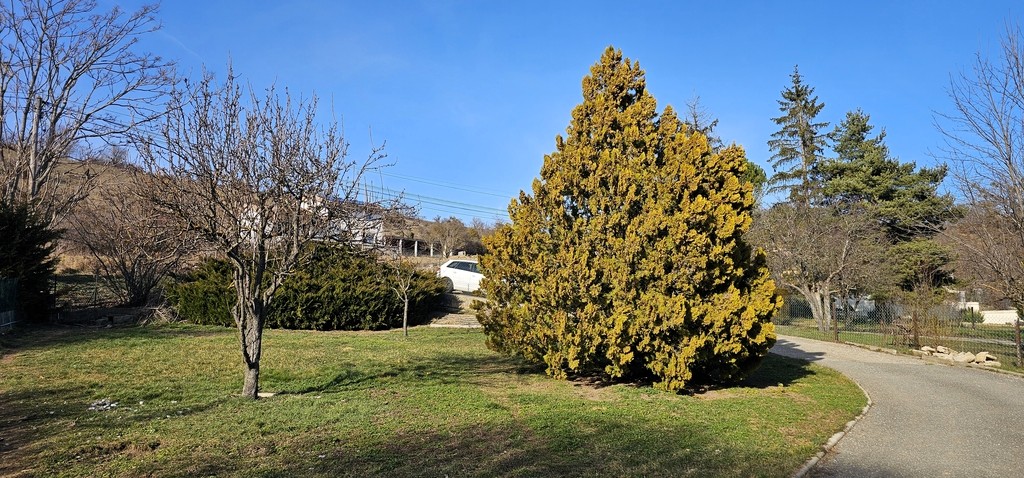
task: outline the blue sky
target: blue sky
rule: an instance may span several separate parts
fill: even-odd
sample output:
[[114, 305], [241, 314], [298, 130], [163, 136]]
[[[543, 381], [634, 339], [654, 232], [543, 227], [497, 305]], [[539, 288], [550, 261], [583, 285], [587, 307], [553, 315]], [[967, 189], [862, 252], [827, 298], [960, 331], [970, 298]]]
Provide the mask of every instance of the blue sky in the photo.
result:
[[[344, 126], [353, 159], [366, 156], [372, 142], [385, 144], [392, 166], [371, 181], [430, 201], [422, 204], [421, 216], [479, 217], [490, 223], [506, 208], [509, 199], [538, 176], [544, 155], [554, 151], [554, 136], [564, 133], [573, 107], [581, 101], [580, 82], [608, 45], [619, 48], [646, 70], [649, 90], [663, 107], [671, 103], [679, 111], [695, 95], [720, 122], [717, 130], [724, 140], [745, 146], [749, 158], [769, 171], [767, 140], [777, 128], [770, 118], [778, 116], [777, 101], [796, 64], [825, 106], [820, 118], [835, 124], [850, 110], [861, 107], [878, 127], [885, 127], [890, 150], [902, 160], [929, 165], [942, 140], [933, 127], [934, 112], [950, 110], [946, 91], [951, 75], [969, 68], [977, 53], [994, 55], [1007, 22], [1021, 22], [1024, 6], [1021, 1], [738, 1], [734, 2], [472, 1], [361, 1], [165, 0], [159, 15], [164, 29], [142, 41], [147, 50], [178, 61], [185, 75], [198, 76], [204, 67], [222, 75], [230, 58], [236, 71], [258, 89], [273, 84], [307, 95], [314, 90]], [[100, 0], [101, 8], [119, 4], [131, 10], [143, 2]]]

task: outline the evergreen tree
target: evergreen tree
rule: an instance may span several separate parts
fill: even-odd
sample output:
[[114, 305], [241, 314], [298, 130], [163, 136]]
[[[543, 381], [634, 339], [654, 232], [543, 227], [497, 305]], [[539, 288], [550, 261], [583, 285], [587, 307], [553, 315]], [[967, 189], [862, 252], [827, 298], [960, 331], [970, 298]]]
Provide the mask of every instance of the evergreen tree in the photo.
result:
[[866, 204], [893, 241], [902, 242], [918, 236], [931, 236], [946, 221], [958, 216], [951, 195], [939, 195], [938, 188], [948, 172], [944, 165], [931, 168], [918, 168], [914, 162], [903, 163], [891, 156], [885, 141], [885, 130], [873, 136], [869, 115], [858, 109], [849, 113], [831, 134], [837, 157], [824, 163], [820, 169], [823, 176], [825, 201], [842, 206], [855, 203]]
[[55, 270], [57, 261], [53, 255], [55, 244], [61, 233], [49, 226], [49, 220], [37, 205], [20, 202], [10, 202], [0, 198], [0, 279], [8, 278], [18, 280], [18, 313], [30, 322], [42, 322], [48, 319], [52, 298], [50, 283]]
[[490, 299], [477, 313], [492, 348], [546, 364], [551, 376], [600, 375], [610, 378], [654, 378], [659, 387], [676, 391], [694, 383], [714, 383], [738, 379], [758, 365], [776, 339], [770, 318], [780, 305], [762, 253], [753, 249], [742, 237], [750, 227], [753, 202], [750, 184], [740, 181], [747, 163], [743, 150], [734, 145], [715, 152], [704, 134], [691, 134], [670, 107], [658, 117], [655, 99], [647, 92], [643, 70], [610, 47], [583, 81], [583, 102], [574, 109], [566, 137], [556, 137], [556, 151], [546, 157], [531, 194], [523, 193], [509, 207], [512, 223], [502, 226], [486, 241], [490, 253], [481, 259], [486, 277], [482, 286]]
[[789, 190], [789, 201], [806, 206], [815, 202], [820, 192], [819, 187], [818, 168], [822, 160], [827, 138], [821, 131], [828, 126], [828, 122], [816, 122], [816, 118], [824, 106], [814, 94], [814, 88], [804, 84], [797, 67], [791, 75], [792, 85], [782, 92], [782, 99], [778, 100], [779, 108], [783, 115], [772, 120], [782, 128], [768, 142], [769, 148], [774, 152], [770, 162], [775, 172], [771, 178], [769, 192]]
[[891, 156], [885, 141], [885, 130], [874, 135], [869, 115], [860, 110], [849, 112], [831, 134], [837, 156], [822, 166], [825, 201], [842, 209], [853, 206], [863, 207], [879, 224], [889, 241], [888, 256], [895, 293], [907, 301], [914, 310], [912, 329], [917, 336], [918, 309], [931, 307], [942, 295], [942, 288], [952, 283], [951, 266], [952, 254], [946, 247], [931, 239], [947, 221], [960, 215], [951, 196], [938, 194], [938, 188], [946, 174], [946, 167], [918, 168], [914, 162], [903, 163]]

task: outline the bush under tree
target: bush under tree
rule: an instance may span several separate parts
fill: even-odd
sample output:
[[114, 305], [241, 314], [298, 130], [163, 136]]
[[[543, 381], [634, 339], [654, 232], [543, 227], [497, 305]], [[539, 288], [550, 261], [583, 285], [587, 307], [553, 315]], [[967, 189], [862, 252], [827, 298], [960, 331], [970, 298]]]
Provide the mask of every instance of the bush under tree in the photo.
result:
[[[341, 248], [321, 246], [312, 253], [309, 261], [295, 269], [283, 282], [267, 315], [267, 326], [273, 328], [320, 330], [378, 330], [402, 327], [404, 302], [394, 291], [396, 277], [391, 265]], [[234, 322], [231, 315], [235, 295], [232, 290], [232, 266], [226, 261], [210, 259], [169, 287], [168, 296], [178, 316], [190, 322], [207, 325], [232, 326]], [[424, 324], [443, 302], [444, 289], [438, 278], [419, 272], [410, 274], [407, 292], [409, 300], [408, 320], [410, 325]]]
[[646, 91], [644, 71], [610, 47], [583, 81], [583, 102], [574, 109], [566, 137], [556, 138], [556, 151], [545, 157], [539, 178], [533, 182], [532, 194], [522, 193], [509, 207], [511, 220], [486, 241], [489, 253], [481, 259], [485, 277], [482, 287], [490, 300], [478, 312], [490, 347], [546, 365], [551, 376], [594, 375], [612, 379], [653, 379], [660, 389], [679, 390], [694, 384], [722, 383], [737, 380], [757, 367], [776, 339], [770, 318], [781, 305], [762, 254], [745, 241], [754, 202], [751, 184], [742, 180], [747, 160], [741, 147], [730, 146], [715, 152], [704, 134], [691, 134], [670, 107], [658, 116], [655, 99]]

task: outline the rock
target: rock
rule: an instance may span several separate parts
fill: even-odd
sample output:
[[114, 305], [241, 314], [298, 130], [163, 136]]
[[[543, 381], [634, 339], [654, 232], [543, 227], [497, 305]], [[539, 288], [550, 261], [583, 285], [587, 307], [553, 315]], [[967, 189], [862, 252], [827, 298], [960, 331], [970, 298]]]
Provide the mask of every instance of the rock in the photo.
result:
[[952, 351], [946, 347], [942, 346], [938, 346], [934, 349], [939, 353], [948, 354], [952, 353]]
[[953, 356], [947, 353], [935, 353], [933, 356], [938, 359], [947, 361], [952, 362], [953, 360]]
[[975, 361], [975, 355], [969, 352], [960, 352], [953, 356], [953, 361], [957, 363], [971, 363]]
[[924, 346], [919, 349], [924, 352], [933, 353], [937, 351], [935, 348], [928, 346]]
[[114, 409], [118, 406], [118, 402], [111, 401], [109, 398], [105, 398], [92, 402], [88, 408], [88, 410], [95, 411], [108, 411]]
[[913, 355], [918, 356], [928, 356], [932, 355], [930, 351], [912, 349], [910, 351]]
[[979, 364], [989, 367], [1001, 367], [1001, 363], [997, 361], [993, 360], [989, 360], [981, 363]]
[[975, 358], [975, 363], [983, 363], [987, 361], [995, 361], [996, 357], [992, 355], [988, 352], [983, 352], [978, 353]]

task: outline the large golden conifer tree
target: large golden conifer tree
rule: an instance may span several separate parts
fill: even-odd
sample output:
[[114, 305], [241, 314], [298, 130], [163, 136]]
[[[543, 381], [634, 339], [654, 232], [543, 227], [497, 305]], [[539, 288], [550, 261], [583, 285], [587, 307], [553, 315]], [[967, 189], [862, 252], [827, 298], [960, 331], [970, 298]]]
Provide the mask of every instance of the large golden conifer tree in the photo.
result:
[[545, 157], [539, 178], [533, 182], [532, 194], [522, 193], [510, 206], [511, 223], [500, 228], [488, 242], [490, 253], [481, 260], [486, 277], [483, 286], [490, 300], [478, 313], [492, 348], [546, 364], [551, 376], [596, 375], [614, 379], [653, 378], [657, 386], [674, 391], [692, 385], [735, 381], [756, 367], [776, 340], [770, 318], [780, 305], [762, 253], [749, 246], [742, 236], [750, 228], [754, 199], [751, 185], [741, 180], [746, 167], [745, 153], [736, 145], [714, 152], [703, 134], [690, 134], [670, 107], [658, 115], [656, 101], [647, 91], [643, 70], [610, 46], [583, 82], [583, 102], [575, 108], [565, 136], [556, 138], [556, 151]]

